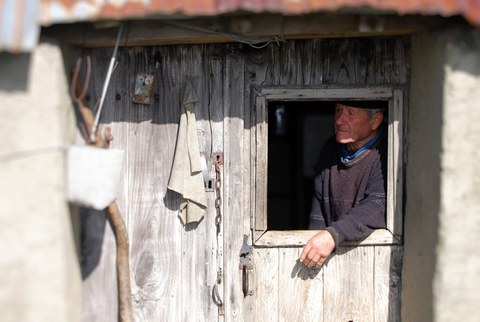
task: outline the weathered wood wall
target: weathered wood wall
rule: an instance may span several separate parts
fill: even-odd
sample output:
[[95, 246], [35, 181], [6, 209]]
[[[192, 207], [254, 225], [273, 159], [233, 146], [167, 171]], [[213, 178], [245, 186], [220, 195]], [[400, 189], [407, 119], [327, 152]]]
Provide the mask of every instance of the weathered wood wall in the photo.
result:
[[[368, 246], [352, 248], [342, 247], [322, 270], [306, 270], [296, 262], [302, 248], [254, 248], [251, 287], [254, 295], [243, 298], [239, 257], [244, 234], [250, 235], [252, 201], [251, 186], [251, 129], [255, 87], [266, 86], [300, 87], [322, 85], [395, 85], [406, 86], [407, 76], [404, 39], [369, 38], [290, 41], [258, 50], [242, 44], [193, 45], [123, 48], [119, 52], [119, 63], [112, 78], [101, 121], [112, 126], [114, 138], [112, 147], [126, 150], [124, 176], [118, 201], [129, 232], [131, 247], [131, 277], [136, 321], [399, 321], [399, 285], [402, 246]], [[177, 215], [178, 197], [166, 189], [174, 153], [183, 89], [189, 79], [195, 79], [199, 101], [196, 112], [200, 149], [210, 155], [218, 151], [224, 152], [225, 163], [222, 167], [222, 232], [217, 237], [215, 223], [214, 192], [207, 192], [209, 207], [205, 218], [197, 225], [183, 226]], [[97, 265], [93, 264], [84, 280], [84, 321], [117, 321], [117, 298], [115, 260], [115, 241], [109, 225], [99, 230], [105, 222], [105, 216], [95, 221], [88, 221], [84, 226], [88, 242], [83, 245], [85, 260], [101, 249]], [[93, 75], [90, 96], [90, 106], [98, 99], [112, 49], [92, 49]], [[132, 103], [135, 75], [138, 71], [155, 74], [155, 98], [149, 107]], [[212, 287], [216, 281], [218, 267], [223, 269], [223, 281], [220, 288], [226, 314], [219, 317], [217, 307], [212, 300]], [[214, 173], [212, 166], [209, 172], [213, 179]]]

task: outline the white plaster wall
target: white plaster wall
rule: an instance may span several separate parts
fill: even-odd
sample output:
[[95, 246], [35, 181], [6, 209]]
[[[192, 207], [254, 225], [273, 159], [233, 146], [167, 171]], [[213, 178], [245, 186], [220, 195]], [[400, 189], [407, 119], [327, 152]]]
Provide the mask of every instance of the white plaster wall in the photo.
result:
[[0, 266], [0, 320], [5, 321], [79, 321], [81, 316], [81, 281], [70, 214], [65, 196], [65, 176], [64, 147], [73, 137], [74, 121], [63, 64], [63, 59], [58, 45], [43, 42], [29, 55], [16, 55], [0, 54]]
[[442, 33], [425, 33], [413, 36], [411, 43], [411, 77], [409, 91], [407, 129], [407, 153], [405, 173], [406, 174], [404, 234], [404, 259], [402, 277], [402, 321], [413, 322], [433, 322], [433, 281], [436, 260], [435, 249], [437, 241], [438, 227], [438, 215], [440, 200], [440, 168], [442, 116], [443, 102], [442, 98], [443, 86], [444, 44]]
[[480, 156], [480, 33], [469, 26], [447, 26], [442, 30], [421, 33], [412, 37], [411, 50], [411, 81], [409, 101], [408, 138], [406, 165], [405, 245], [403, 274], [402, 321], [421, 322], [479, 321], [480, 311], [480, 254], [478, 250], [478, 240], [480, 236], [480, 172], [477, 161]]
[[463, 29], [453, 31], [446, 35], [447, 39], [445, 51], [446, 61], [445, 65], [444, 106], [443, 113], [444, 125], [442, 133], [441, 196], [439, 219], [439, 231], [437, 249], [437, 265], [434, 283], [435, 305], [435, 321], [443, 322], [452, 321], [472, 322], [480, 320], [480, 254], [479, 250], [480, 228], [480, 170], [478, 162], [480, 158], [480, 31], [472, 29]]

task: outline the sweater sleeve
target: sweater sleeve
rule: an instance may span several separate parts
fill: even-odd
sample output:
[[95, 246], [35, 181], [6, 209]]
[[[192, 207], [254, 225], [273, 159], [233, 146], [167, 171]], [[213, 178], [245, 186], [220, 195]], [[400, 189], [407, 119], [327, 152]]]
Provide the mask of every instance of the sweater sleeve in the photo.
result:
[[[324, 229], [326, 228], [326, 224], [323, 212], [322, 213], [321, 203], [323, 192], [321, 189], [315, 189], [312, 200], [312, 202], [309, 221], [309, 229], [314, 230], [319, 230]], [[320, 180], [317, 176], [314, 181]]]
[[386, 196], [385, 188], [386, 162], [382, 162], [378, 158], [373, 165], [372, 170], [363, 198], [358, 201], [346, 214], [330, 225], [327, 229], [332, 235], [337, 246], [344, 241], [349, 241], [360, 240], [365, 238], [372, 233], [374, 229], [384, 228], [386, 224], [385, 222]]
[[324, 211], [322, 207], [323, 198], [325, 193], [323, 183], [326, 176], [325, 172], [331, 165], [332, 155], [335, 156], [336, 155], [335, 151], [336, 143], [333, 136], [325, 144], [322, 148], [320, 153], [320, 157], [315, 167], [316, 175], [314, 179], [314, 190], [311, 207], [309, 219], [309, 229], [314, 230], [321, 230], [326, 228], [328, 223], [325, 217]]

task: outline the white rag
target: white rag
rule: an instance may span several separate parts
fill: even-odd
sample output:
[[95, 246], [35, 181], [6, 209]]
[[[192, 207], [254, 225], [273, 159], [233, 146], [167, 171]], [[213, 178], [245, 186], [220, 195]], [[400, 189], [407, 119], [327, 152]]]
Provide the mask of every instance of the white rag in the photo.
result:
[[177, 138], [174, 158], [168, 185], [168, 189], [181, 194], [179, 214], [184, 224], [200, 221], [203, 217], [207, 204], [201, 164], [197, 133], [195, 113], [194, 110], [195, 104], [198, 100], [193, 88], [192, 84], [188, 81], [185, 91]]

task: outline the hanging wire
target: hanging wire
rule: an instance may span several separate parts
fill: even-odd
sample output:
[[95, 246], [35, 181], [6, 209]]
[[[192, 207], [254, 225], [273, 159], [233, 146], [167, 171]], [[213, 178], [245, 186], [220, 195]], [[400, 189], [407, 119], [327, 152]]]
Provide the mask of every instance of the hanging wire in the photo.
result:
[[178, 27], [184, 28], [205, 33], [220, 35], [228, 37], [237, 42], [241, 43], [246, 44], [256, 49], [260, 49], [265, 47], [272, 43], [276, 43], [278, 46], [281, 42], [285, 42], [282, 36], [274, 35], [268, 38], [258, 39], [251, 39], [239, 34], [230, 33], [225, 31], [215, 30], [210, 29], [197, 26], [192, 24], [186, 23], [182, 23], [170, 21], [165, 21], [165, 23]]

